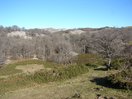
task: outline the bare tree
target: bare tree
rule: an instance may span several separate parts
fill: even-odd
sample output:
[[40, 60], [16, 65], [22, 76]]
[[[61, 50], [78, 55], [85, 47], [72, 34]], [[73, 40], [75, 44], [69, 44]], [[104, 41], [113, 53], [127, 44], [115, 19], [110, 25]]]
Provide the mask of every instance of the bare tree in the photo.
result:
[[53, 46], [54, 50], [53, 53], [54, 51], [52, 59], [56, 62], [58, 63], [67, 64], [71, 63], [72, 53], [72, 48], [71, 44], [64, 36], [57, 34], [53, 36], [53, 44], [54, 48]]
[[52, 55], [53, 51], [53, 45], [51, 37], [47, 36], [45, 37], [36, 37], [33, 39], [34, 47], [34, 55], [35, 53], [37, 57], [44, 60], [48, 60]]
[[5, 44], [7, 39], [6, 39], [5, 35], [1, 35], [0, 33], [0, 64], [1, 66], [0, 67], [3, 66], [4, 62], [5, 64], [5, 53], [6, 45]]
[[122, 52], [124, 48], [124, 44], [120, 38], [119, 32], [118, 31], [108, 30], [110, 31], [104, 30], [100, 32], [99, 32], [94, 39], [93, 45], [94, 49], [106, 59], [108, 63], [106, 65], [108, 70], [109, 68], [110, 70], [111, 64], [112, 59], [116, 57], [121, 55], [121, 51]]

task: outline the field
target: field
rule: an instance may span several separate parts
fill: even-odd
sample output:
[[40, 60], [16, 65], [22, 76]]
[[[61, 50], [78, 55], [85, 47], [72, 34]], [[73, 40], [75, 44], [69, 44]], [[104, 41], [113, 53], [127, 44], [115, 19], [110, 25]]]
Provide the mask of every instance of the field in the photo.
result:
[[102, 68], [104, 67], [100, 67], [100, 69], [91, 68], [87, 66], [79, 65], [73, 64], [75, 65], [60, 65], [53, 63], [49, 62], [45, 62], [37, 60], [27, 60], [25, 61], [21, 61], [6, 65], [4, 68], [0, 69], [0, 99], [97, 99], [97, 97], [104, 97], [101, 99], [131, 99], [132, 97], [132, 91], [130, 90], [116, 89], [106, 86], [105, 80], [101, 78], [106, 76], [111, 72], [107, 71], [104, 71]]

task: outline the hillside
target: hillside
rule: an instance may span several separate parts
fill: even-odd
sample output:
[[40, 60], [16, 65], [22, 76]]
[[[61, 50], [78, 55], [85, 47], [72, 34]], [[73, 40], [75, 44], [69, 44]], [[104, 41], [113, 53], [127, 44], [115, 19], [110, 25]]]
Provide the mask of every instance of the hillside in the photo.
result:
[[91, 28], [65, 29], [55, 29], [51, 28], [43, 29], [28, 29], [20, 28], [16, 26], [10, 27], [1, 27], [0, 30], [0, 99], [63, 99], [131, 99], [132, 97], [132, 60], [132, 28], [130, 27], [114, 28], [116, 27]]
[[[103, 85], [105, 81], [100, 79], [108, 75], [110, 72], [99, 70], [94, 70], [94, 68], [89, 68], [89, 70], [88, 71], [78, 75], [78, 76], [73, 77], [69, 79], [70, 78], [60, 81], [55, 81], [44, 83], [38, 83], [36, 82], [33, 84], [28, 85], [29, 81], [20, 82], [21, 80], [17, 78], [15, 76], [16, 72], [12, 72], [12, 80], [14, 76], [16, 80], [20, 80], [20, 81], [16, 83], [16, 85], [13, 84], [12, 87], [8, 85], [9, 84], [7, 82], [5, 87], [2, 83], [1, 85], [2, 85], [0, 89], [7, 92], [4, 93], [1, 91], [0, 98], [1, 99], [37, 99], [35, 98], [40, 99], [95, 99], [100, 95], [103, 99], [130, 99], [132, 98], [131, 93], [132, 95], [132, 91], [127, 90], [115, 89], [107, 87], [104, 86], [106, 85]], [[29, 61], [26, 63], [28, 63], [26, 66], [25, 64], [26, 60], [25, 62], [20, 62], [16, 64], [15, 62], [14, 66], [16, 67], [17, 66], [22, 66], [28, 69], [27, 67], [30, 67], [31, 65], [27, 65], [30, 64], [32, 64], [33, 67], [34, 62]], [[43, 66], [46, 66], [47, 69], [44, 69], [49, 71], [54, 68], [48, 64], [47, 63]], [[101, 84], [98, 84], [98, 81], [92, 81], [96, 78], [99, 78]], [[43, 63], [37, 62], [35, 63], [37, 67], [41, 64]], [[6, 76], [7, 78], [1, 78], [7, 80], [8, 78], [8, 77], [7, 73]], [[2, 77], [1, 75], [5, 75], [0, 73], [0, 77]], [[73, 74], [75, 72], [74, 68], [73, 70]], [[10, 81], [8, 82], [11, 83], [13, 82], [11, 81]], [[0, 80], [0, 84], [1, 82], [3, 80]], [[12, 81], [15, 83], [17, 81]], [[50, 67], [51, 69], [49, 69], [49, 65]], [[21, 85], [21, 86], [18, 85], [22, 84]], [[105, 98], [102, 97], [107, 97]], [[45, 65], [47, 64], [47, 66]], [[9, 68], [8, 66], [7, 68]], [[13, 67], [13, 64], [12, 65]], [[38, 63], [38, 66], [37, 65]], [[39, 81], [39, 78], [38, 79]], [[20, 87], [17, 87], [18, 86]]]
[[[27, 60], [25, 61], [16, 62], [6, 66], [3, 70], [0, 70], [0, 99], [37, 99], [87, 99], [96, 99], [97, 97], [101, 97], [105, 99], [131, 99], [132, 97], [132, 91], [127, 90], [115, 89], [114, 89], [109, 86], [106, 87], [107, 82], [102, 78], [106, 77], [114, 71], [105, 71], [101, 68], [105, 68], [103, 67], [97, 67], [101, 69], [97, 69], [92, 67], [86, 67], [83, 69], [84, 67], [77, 68], [72, 68], [72, 66], [68, 67], [62, 66], [61, 67], [58, 65], [53, 63], [49, 63], [36, 60]], [[46, 71], [50, 73], [50, 75], [53, 73], [53, 77], [57, 77], [56, 79], [50, 78], [50, 76], [48, 78], [48, 73], [46, 78], [40, 74], [38, 75], [34, 74], [35, 72], [42, 73]], [[61, 69], [61, 76], [64, 78], [61, 78], [55, 74], [59, 74], [59, 69]], [[66, 68], [68, 70], [66, 74], [64, 72], [67, 70], [62, 70]], [[25, 77], [28, 77], [27, 81]], [[24, 77], [25, 73], [27, 76]], [[86, 68], [89, 70], [87, 72]], [[55, 70], [56, 72], [52, 72]], [[34, 78], [29, 78], [31, 77], [33, 77]], [[102, 97], [106, 97], [107, 98], [104, 98]], [[33, 75], [35, 76], [30, 76]]]

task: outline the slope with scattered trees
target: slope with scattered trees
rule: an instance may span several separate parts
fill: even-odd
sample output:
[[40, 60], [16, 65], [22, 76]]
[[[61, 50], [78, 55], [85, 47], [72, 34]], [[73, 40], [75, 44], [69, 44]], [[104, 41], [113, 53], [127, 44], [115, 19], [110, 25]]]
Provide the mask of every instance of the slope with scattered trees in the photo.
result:
[[[59, 79], [70, 78], [79, 74], [82, 74], [82, 71], [86, 72], [85, 69], [88, 68], [92, 68], [96, 70], [101, 70], [100, 66], [105, 66], [101, 69], [106, 71], [107, 73], [111, 72], [112, 73], [106, 76], [108, 77], [105, 77], [106, 82], [109, 82], [110, 86], [115, 85], [119, 85], [118, 87], [127, 89], [131, 89], [132, 83], [131, 73], [132, 69], [132, 28], [130, 27], [115, 28], [115, 27], [92, 28], [67, 29], [29, 29], [21, 28], [17, 26], [7, 27], [0, 26], [0, 73], [1, 71], [0, 76], [2, 74], [6, 74], [6, 72], [11, 73], [20, 73], [20, 70], [15, 70], [15, 66], [14, 66], [8, 63], [23, 60], [30, 60], [37, 61], [35, 60], [41, 61], [40, 63], [46, 62], [62, 65], [54, 68], [60, 68], [56, 71], [52, 71], [54, 75], [57, 71], [59, 76], [55, 77], [51, 76], [51, 73], [43, 71], [43, 70], [38, 71], [33, 75], [29, 75], [25, 77], [25, 76], [20, 79], [20, 82], [25, 79], [34, 79], [37, 81], [42, 81], [46, 79], [49, 79], [49, 81], [54, 81]], [[2, 77], [0, 81], [4, 81]], [[73, 72], [74, 71], [73, 75], [71, 72]], [[60, 67], [62, 66], [63, 68]], [[48, 78], [45, 77], [50, 77]]]

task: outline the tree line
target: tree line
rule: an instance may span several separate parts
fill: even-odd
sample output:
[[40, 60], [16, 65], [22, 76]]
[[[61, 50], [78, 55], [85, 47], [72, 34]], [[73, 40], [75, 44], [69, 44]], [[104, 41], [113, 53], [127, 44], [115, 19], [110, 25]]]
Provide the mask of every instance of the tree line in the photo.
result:
[[[111, 62], [113, 59], [121, 57], [127, 59], [125, 60], [129, 60], [132, 56], [132, 28], [109, 28], [87, 29], [76, 29], [62, 30], [51, 33], [48, 31], [44, 29], [31, 29], [19, 28], [18, 26], [6, 27], [0, 26], [0, 63], [3, 64], [5, 60], [9, 57], [11, 59], [28, 58], [32, 58], [35, 56], [40, 59], [43, 60], [53, 61], [62, 64], [71, 64], [73, 61], [74, 57], [80, 54], [97, 54], [102, 56], [107, 62], [107, 68], [110, 68], [111, 64]], [[16, 31], [20, 31], [18, 32], [24, 31], [29, 38], [25, 38], [18, 35], [14, 36], [9, 36], [7, 35], [11, 33]], [[70, 34], [72, 33], [70, 32], [75, 30], [80, 30], [84, 32], [80, 34]]]

